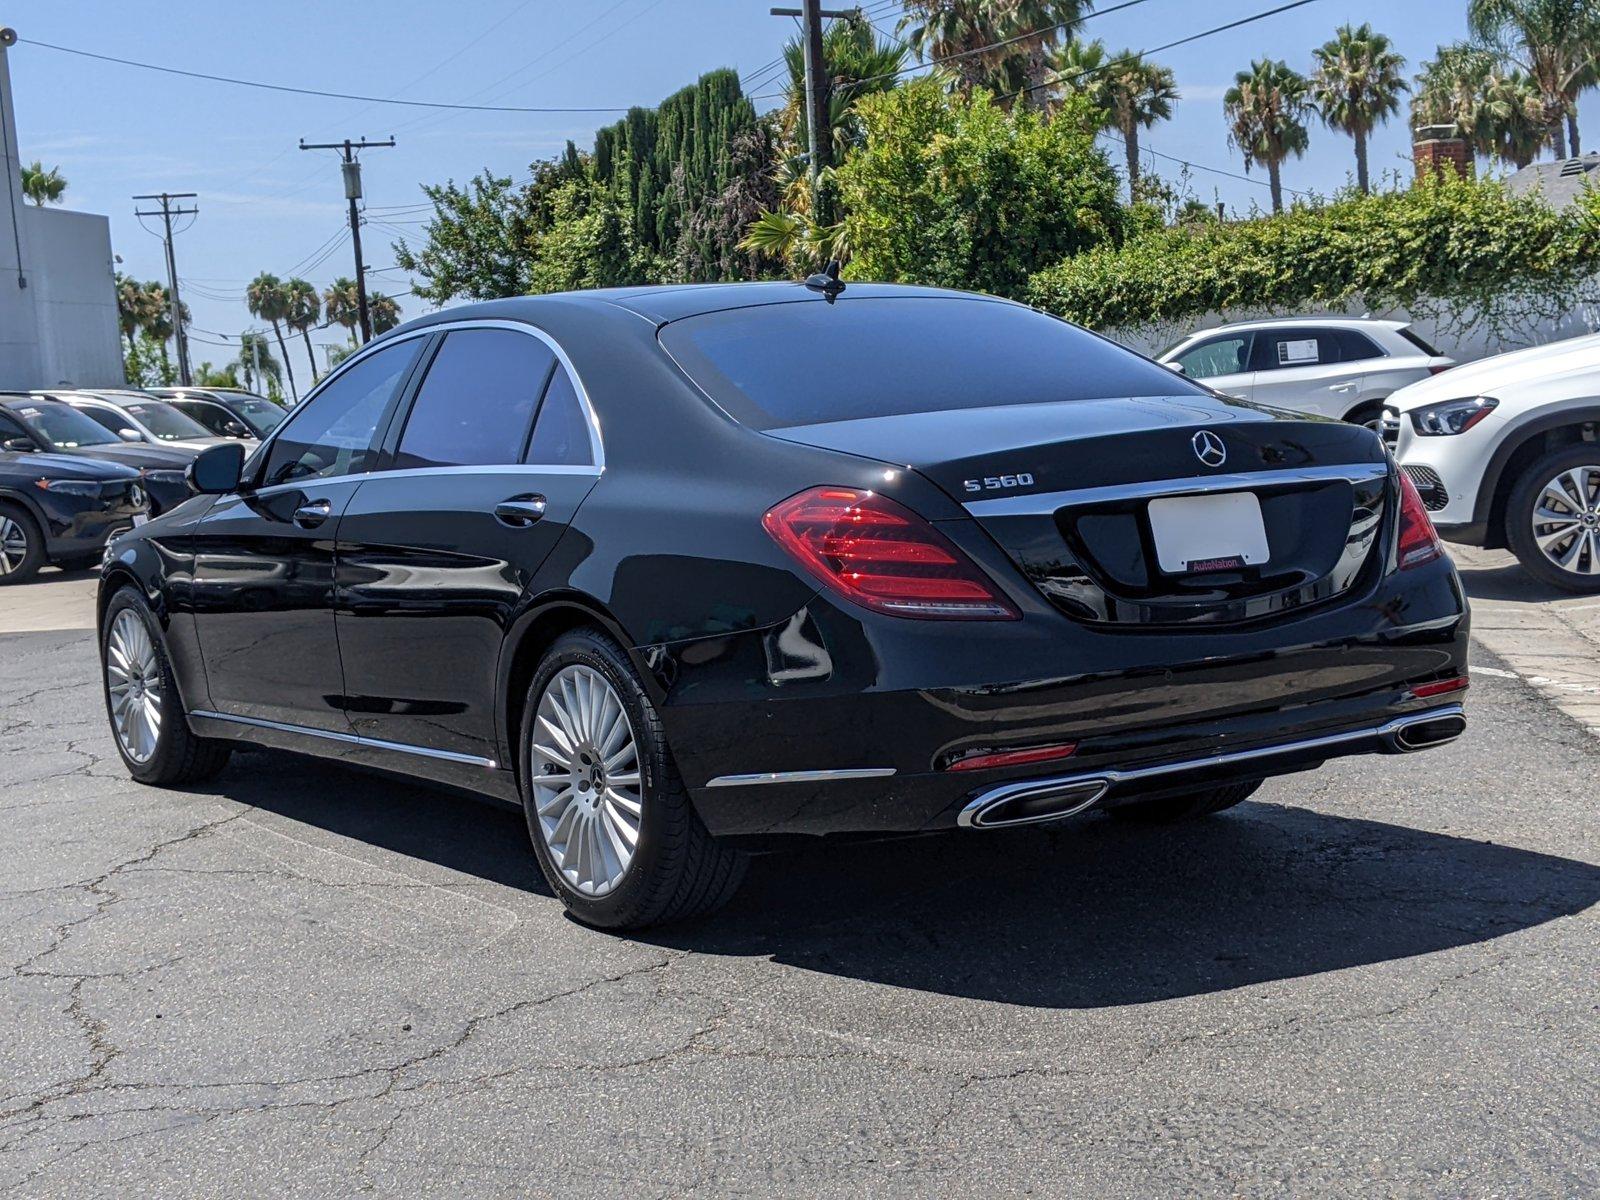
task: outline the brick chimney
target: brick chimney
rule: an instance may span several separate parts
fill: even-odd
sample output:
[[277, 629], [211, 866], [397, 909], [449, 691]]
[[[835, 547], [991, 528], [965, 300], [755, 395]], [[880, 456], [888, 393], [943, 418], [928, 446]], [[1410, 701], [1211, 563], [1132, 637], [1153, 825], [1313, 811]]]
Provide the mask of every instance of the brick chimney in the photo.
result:
[[1416, 181], [1441, 176], [1448, 172], [1458, 178], [1471, 178], [1474, 172], [1474, 157], [1468, 144], [1454, 125], [1431, 125], [1416, 128], [1413, 150]]

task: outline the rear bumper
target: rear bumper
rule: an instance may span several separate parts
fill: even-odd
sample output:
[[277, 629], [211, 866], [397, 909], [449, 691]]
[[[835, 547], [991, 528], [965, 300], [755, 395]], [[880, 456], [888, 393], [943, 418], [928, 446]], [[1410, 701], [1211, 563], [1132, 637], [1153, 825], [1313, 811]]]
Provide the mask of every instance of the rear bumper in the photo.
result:
[[[1453, 568], [1444, 561], [1385, 580], [1369, 594], [1339, 607], [1250, 629], [1093, 630], [1056, 614], [1031, 614], [1022, 621], [969, 624], [874, 619], [818, 600], [782, 627], [655, 649], [648, 655], [666, 689], [661, 711], [680, 771], [708, 828], [722, 836], [911, 832], [956, 827], [962, 809], [979, 794], [1003, 785], [1087, 774], [1124, 776], [1100, 801], [1295, 771], [1339, 755], [1393, 750], [1382, 730], [1447, 703], [1449, 697], [1416, 698], [1412, 686], [1466, 674], [1468, 614]], [[952, 772], [943, 768], [962, 754], [1076, 743], [1071, 759], [1021, 767]], [[1176, 765], [1158, 781], [1144, 769]]]

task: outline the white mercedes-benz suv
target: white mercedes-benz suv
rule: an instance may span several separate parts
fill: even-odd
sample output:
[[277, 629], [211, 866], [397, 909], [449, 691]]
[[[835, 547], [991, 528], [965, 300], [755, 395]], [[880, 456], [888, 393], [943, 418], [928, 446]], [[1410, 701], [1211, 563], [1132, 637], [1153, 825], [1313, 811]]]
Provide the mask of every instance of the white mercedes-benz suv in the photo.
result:
[[1400, 388], [1453, 367], [1455, 361], [1439, 354], [1404, 322], [1363, 318], [1316, 317], [1263, 320], [1236, 323], [1193, 333], [1160, 355], [1157, 360], [1225, 394], [1276, 407], [1378, 427], [1384, 401]]
[[1400, 465], [1413, 480], [1441, 535], [1451, 541], [1491, 548], [1509, 548], [1532, 575], [1557, 587], [1580, 592], [1600, 592], [1600, 335], [1590, 335], [1485, 359], [1395, 392], [1386, 406], [1383, 432]]

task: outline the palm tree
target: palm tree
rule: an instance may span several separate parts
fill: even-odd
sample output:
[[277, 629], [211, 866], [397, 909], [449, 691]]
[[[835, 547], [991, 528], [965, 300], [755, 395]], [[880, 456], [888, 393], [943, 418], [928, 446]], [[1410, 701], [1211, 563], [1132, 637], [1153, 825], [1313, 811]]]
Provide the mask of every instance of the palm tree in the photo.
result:
[[1354, 138], [1358, 187], [1363, 194], [1369, 193], [1368, 138], [1374, 129], [1400, 110], [1400, 94], [1410, 89], [1402, 74], [1406, 59], [1394, 51], [1389, 37], [1374, 32], [1369, 23], [1356, 27], [1346, 24], [1337, 29], [1335, 37], [1314, 51], [1316, 66], [1311, 79], [1311, 95], [1325, 124]]
[[1548, 137], [1558, 159], [1570, 153], [1579, 154], [1575, 108], [1578, 94], [1593, 82], [1596, 56], [1600, 51], [1600, 0], [1469, 0], [1467, 11], [1469, 29], [1475, 37], [1497, 52], [1499, 56], [1526, 74], [1540, 92]]
[[912, 50], [921, 60], [945, 59], [963, 92], [979, 86], [1000, 93], [1022, 92], [1028, 105], [1041, 108], [1047, 101], [1046, 86], [1050, 78], [1049, 54], [1093, 7], [1093, 0], [905, 0], [905, 13], [898, 26]]
[[1172, 69], [1148, 61], [1131, 49], [1113, 56], [1107, 69], [1106, 90], [1113, 122], [1125, 145], [1131, 196], [1136, 192], [1139, 181], [1139, 128], [1151, 128], [1157, 121], [1170, 119], [1179, 96]]
[[263, 390], [267, 380], [281, 380], [281, 366], [273, 356], [271, 348], [263, 333], [248, 331], [240, 335], [240, 348], [237, 363], [249, 390]]
[[1225, 93], [1224, 104], [1230, 127], [1229, 142], [1242, 152], [1247, 170], [1258, 162], [1267, 165], [1273, 213], [1282, 212], [1281, 164], [1290, 156], [1303, 157], [1309, 141], [1304, 119], [1308, 105], [1309, 82], [1281, 60], [1264, 59], [1252, 62], [1250, 71], [1237, 72], [1234, 85]]
[[284, 320], [289, 329], [301, 332], [310, 365], [312, 382], [316, 382], [317, 372], [309, 334], [311, 328], [316, 327], [321, 317], [321, 302], [315, 286], [302, 278], [291, 278], [283, 284], [285, 307]]
[[129, 353], [135, 352], [137, 335], [147, 327], [149, 319], [150, 299], [145, 287], [136, 280], [119, 272], [115, 275], [115, 292], [117, 301], [119, 326], [123, 336], [127, 338]]
[[220, 368], [215, 367], [207, 360], [201, 363], [195, 374], [195, 386], [235, 389], [239, 387], [238, 371], [240, 366], [236, 363], [229, 363]]
[[[846, 19], [829, 23], [823, 38], [823, 60], [829, 84], [829, 121], [833, 162], [840, 162], [847, 151], [859, 145], [863, 135], [854, 112], [856, 104], [864, 97], [893, 87], [909, 53], [905, 45], [879, 41], [870, 23]], [[779, 135], [802, 153], [808, 142], [808, 118], [805, 102], [803, 42], [795, 37], [783, 47], [788, 76], [785, 91], [785, 103], [779, 114]]]
[[168, 344], [174, 333], [168, 289], [160, 283], [150, 282], [145, 285], [149, 308], [143, 331], [158, 344], [162, 364], [161, 373], [163, 383], [170, 383], [173, 376]]
[[282, 331], [281, 323], [288, 314], [288, 299], [282, 282], [274, 275], [263, 271], [247, 287], [245, 296], [248, 309], [253, 316], [270, 323], [279, 346], [283, 366], [287, 371], [292, 400], [298, 403], [298, 394]]
[[46, 203], [59, 203], [68, 181], [60, 174], [58, 166], [45, 171], [40, 160], [35, 161], [21, 168], [22, 189], [26, 197], [41, 207]]
[[356, 330], [359, 324], [359, 303], [357, 286], [354, 281], [346, 277], [339, 277], [323, 293], [324, 314], [329, 324], [336, 324], [348, 329], [352, 346], [356, 341]]
[[1453, 126], [1469, 143], [1475, 153], [1498, 158], [1520, 168], [1532, 163], [1549, 139], [1543, 98], [1536, 84], [1519, 70], [1508, 70], [1490, 49], [1463, 43], [1440, 46], [1435, 59], [1425, 62], [1418, 76], [1412, 102], [1412, 123], [1416, 126]]
[[397, 301], [381, 292], [373, 292], [369, 297], [368, 307], [374, 335], [380, 334], [394, 328], [400, 323], [401, 309]]

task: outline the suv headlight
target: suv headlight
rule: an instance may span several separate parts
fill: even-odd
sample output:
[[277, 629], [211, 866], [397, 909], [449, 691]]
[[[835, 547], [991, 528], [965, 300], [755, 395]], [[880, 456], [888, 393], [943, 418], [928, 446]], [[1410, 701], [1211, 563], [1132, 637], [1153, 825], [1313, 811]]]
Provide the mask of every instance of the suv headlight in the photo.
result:
[[1485, 418], [1498, 406], [1498, 401], [1492, 397], [1480, 396], [1446, 401], [1413, 410], [1410, 415], [1414, 430], [1419, 436], [1452, 436], [1466, 432]]
[[36, 486], [51, 493], [88, 498], [99, 498], [102, 494], [102, 484], [96, 481], [61, 479], [41, 479], [36, 481]]

